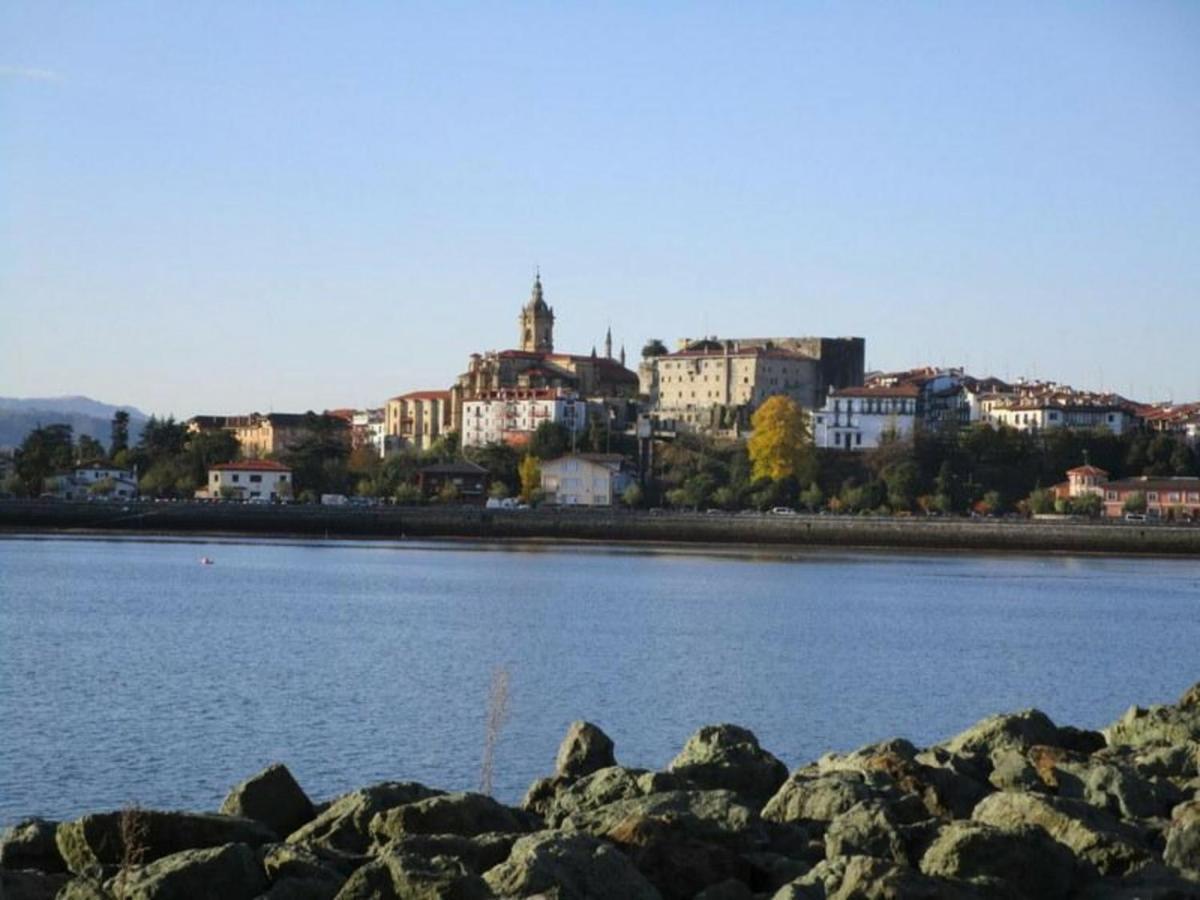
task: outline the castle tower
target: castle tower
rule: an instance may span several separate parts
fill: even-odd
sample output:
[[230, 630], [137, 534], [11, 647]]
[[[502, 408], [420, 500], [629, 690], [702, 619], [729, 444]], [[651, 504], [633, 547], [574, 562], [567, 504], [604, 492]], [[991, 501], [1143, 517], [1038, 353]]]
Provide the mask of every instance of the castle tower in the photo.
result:
[[540, 273], [536, 275], [530, 299], [523, 307], [519, 316], [519, 346], [522, 351], [533, 352], [553, 352], [553, 336], [554, 312], [544, 301]]

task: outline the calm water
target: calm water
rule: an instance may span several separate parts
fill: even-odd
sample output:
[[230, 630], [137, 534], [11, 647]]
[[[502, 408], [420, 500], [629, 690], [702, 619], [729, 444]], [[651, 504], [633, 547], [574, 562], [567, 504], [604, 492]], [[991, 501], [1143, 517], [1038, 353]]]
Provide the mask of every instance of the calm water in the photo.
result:
[[557, 743], [571, 719], [589, 717], [613, 735], [621, 763], [663, 767], [697, 726], [722, 720], [745, 724], [790, 765], [898, 733], [923, 744], [941, 739], [994, 711], [1040, 706], [1058, 721], [1099, 728], [1131, 704], [1170, 701], [1200, 677], [1200, 565], [1194, 561], [838, 553], [715, 555], [667, 550], [414, 543], [0, 539], [0, 825], [33, 813], [57, 818], [133, 802], [155, 807], [216, 808], [229, 786], [274, 760], [283, 760], [317, 799], [382, 779], [415, 779], [446, 788], [477, 788], [490, 676], [497, 665], [511, 672], [511, 715], [497, 754], [497, 794], [515, 801], [533, 778], [551, 771]]

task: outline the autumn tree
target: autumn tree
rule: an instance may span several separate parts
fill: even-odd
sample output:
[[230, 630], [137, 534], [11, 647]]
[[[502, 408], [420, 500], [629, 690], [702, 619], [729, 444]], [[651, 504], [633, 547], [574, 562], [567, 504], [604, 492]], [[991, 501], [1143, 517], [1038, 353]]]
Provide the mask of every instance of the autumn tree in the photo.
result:
[[540, 490], [541, 482], [541, 470], [539, 460], [531, 454], [524, 457], [519, 466], [519, 475], [521, 487], [521, 499], [526, 502], [530, 501], [536, 491]]
[[752, 433], [747, 444], [754, 479], [768, 479], [778, 481], [800, 475], [810, 457], [810, 434], [807, 414], [791, 399], [783, 394], [770, 397], [760, 406], [751, 419]]

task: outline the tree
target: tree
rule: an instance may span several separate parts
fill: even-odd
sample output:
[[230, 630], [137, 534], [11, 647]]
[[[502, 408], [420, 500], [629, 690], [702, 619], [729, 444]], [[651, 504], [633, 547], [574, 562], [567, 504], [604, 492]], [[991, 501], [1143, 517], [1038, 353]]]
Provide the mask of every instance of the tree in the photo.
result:
[[747, 444], [754, 479], [766, 478], [776, 481], [800, 475], [810, 457], [810, 433], [806, 414], [793, 400], [783, 395], [775, 395], [766, 400], [756, 411], [751, 420], [753, 432]]
[[81, 434], [77, 442], [77, 460], [81, 464], [99, 461], [103, 461], [106, 457], [105, 449], [101, 443], [89, 435]]
[[919, 471], [916, 463], [910, 460], [904, 460], [886, 468], [882, 474], [887, 487], [887, 502], [893, 511], [910, 510], [916, 500], [919, 478]]
[[667, 355], [669, 351], [663, 341], [657, 338], [650, 338], [642, 348], [641, 355], [643, 359], [647, 359], [660, 356]]
[[461, 493], [458, 487], [452, 481], [446, 480], [438, 493], [439, 502], [450, 504], [459, 502], [461, 498]]
[[1145, 493], [1139, 491], [1131, 494], [1127, 497], [1123, 505], [1123, 509], [1124, 513], [1143, 514], [1147, 511], [1147, 499]]
[[817, 511], [824, 505], [824, 494], [819, 484], [815, 480], [800, 495], [800, 503], [807, 509], [811, 511]]
[[1052, 491], [1038, 487], [1033, 490], [1029, 496], [1028, 501], [1028, 505], [1031, 512], [1036, 515], [1053, 513], [1055, 510], [1055, 498]]
[[405, 505], [412, 505], [419, 504], [423, 498], [420, 489], [415, 485], [408, 483], [402, 483], [397, 486], [393, 493], [393, 499], [396, 504]]
[[1071, 498], [1069, 505], [1070, 512], [1075, 515], [1093, 517], [1099, 516], [1103, 509], [1103, 502], [1101, 497], [1093, 492]]
[[54, 424], [46, 426], [39, 426], [27, 434], [21, 445], [14, 453], [15, 470], [21, 481], [24, 493], [29, 496], [37, 497], [43, 492], [46, 479], [58, 471], [70, 468], [74, 458], [74, 451], [71, 426], [67, 424]]
[[529, 454], [524, 457], [519, 466], [519, 476], [521, 488], [520, 496], [522, 500], [528, 503], [532, 500], [535, 492], [540, 490], [541, 484], [541, 470], [539, 461], [536, 456]]
[[538, 426], [531, 438], [529, 445], [529, 454], [540, 460], [547, 460], [556, 458], [565, 454], [570, 444], [570, 432], [563, 424], [552, 422], [542, 422]]
[[114, 415], [111, 423], [110, 442], [110, 455], [114, 456], [121, 451], [128, 449], [129, 427], [130, 416], [126, 410], [118, 410]]
[[641, 486], [637, 482], [629, 485], [621, 495], [621, 500], [624, 505], [632, 509], [640, 507], [644, 504], [645, 500], [644, 492]]
[[519, 483], [518, 469], [521, 457], [518, 451], [510, 445], [498, 442], [479, 447], [472, 447], [464, 449], [464, 456], [474, 463], [488, 470], [494, 484], [501, 483], [509, 490]]

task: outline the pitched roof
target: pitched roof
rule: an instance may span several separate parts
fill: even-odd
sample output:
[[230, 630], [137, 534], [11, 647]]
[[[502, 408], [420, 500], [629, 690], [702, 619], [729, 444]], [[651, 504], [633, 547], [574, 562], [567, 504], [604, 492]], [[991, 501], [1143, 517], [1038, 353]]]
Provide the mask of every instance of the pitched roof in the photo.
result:
[[1105, 470], [1089, 464], [1067, 470], [1068, 475], [1074, 474], [1086, 476], [1107, 476], [1109, 473]]
[[264, 459], [260, 460], [248, 460], [211, 465], [209, 471], [250, 471], [273, 472], [290, 472], [291, 468], [277, 461]]
[[900, 384], [892, 386], [874, 385], [842, 388], [831, 390], [829, 396], [834, 397], [883, 398], [917, 398], [920, 394], [920, 390], [915, 384]]
[[417, 390], [390, 398], [394, 400], [449, 400], [451, 395], [450, 390]]

